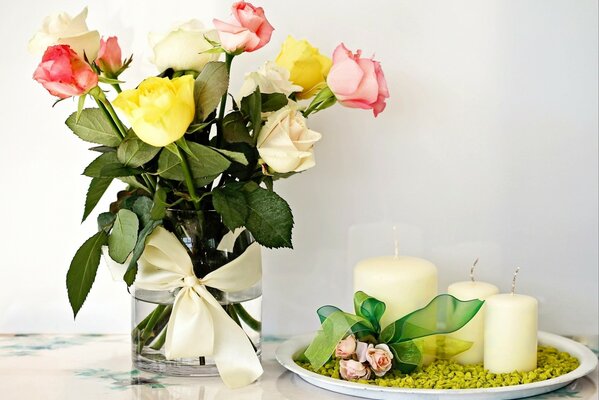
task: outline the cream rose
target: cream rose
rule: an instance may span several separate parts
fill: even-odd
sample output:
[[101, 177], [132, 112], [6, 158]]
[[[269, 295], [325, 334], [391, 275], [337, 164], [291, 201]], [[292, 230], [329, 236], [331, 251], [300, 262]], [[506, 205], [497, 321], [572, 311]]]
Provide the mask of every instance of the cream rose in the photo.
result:
[[218, 41], [218, 35], [215, 30], [205, 29], [200, 21], [196, 20], [190, 20], [190, 21], [177, 25], [169, 32], [165, 34], [150, 33], [149, 37], [149, 41], [154, 53], [152, 61], [161, 73], [168, 68], [176, 70], [190, 70], [201, 71], [207, 62], [219, 60], [219, 53], [202, 53], [214, 47], [204, 37], [214, 41]]
[[28, 47], [29, 51], [36, 54], [43, 54], [49, 46], [61, 44], [69, 45], [80, 57], [84, 58], [84, 54], [90, 62], [96, 58], [100, 45], [100, 36], [98, 30], [90, 31], [87, 26], [86, 19], [88, 11], [86, 6], [77, 16], [73, 17], [63, 12], [46, 17], [43, 22], [42, 27], [33, 37], [29, 42]]
[[257, 146], [260, 156], [270, 169], [280, 173], [299, 172], [313, 167], [315, 163], [313, 149], [314, 143], [321, 139], [321, 134], [307, 128], [305, 117], [294, 107], [287, 105], [269, 116], [265, 124], [260, 131], [257, 142]]
[[372, 370], [376, 376], [381, 377], [387, 373], [392, 367], [392, 363], [393, 355], [389, 348], [386, 344], [379, 344], [375, 346], [370, 345], [367, 350], [365, 356], [367, 362], [369, 363]]
[[282, 67], [271, 61], [267, 61], [259, 70], [246, 74], [244, 82], [236, 98], [237, 103], [240, 104], [241, 99], [253, 93], [258, 86], [261, 93], [281, 93], [287, 96], [295, 92], [303, 91], [302, 87], [294, 84], [290, 82], [290, 73], [286, 68]]
[[342, 378], [346, 380], [369, 379], [371, 374], [370, 369], [365, 365], [357, 361], [353, 360], [340, 360], [340, 367], [339, 371]]
[[350, 335], [343, 339], [339, 342], [335, 350], [335, 356], [344, 359], [348, 359], [352, 357], [356, 350], [356, 340], [354, 335]]

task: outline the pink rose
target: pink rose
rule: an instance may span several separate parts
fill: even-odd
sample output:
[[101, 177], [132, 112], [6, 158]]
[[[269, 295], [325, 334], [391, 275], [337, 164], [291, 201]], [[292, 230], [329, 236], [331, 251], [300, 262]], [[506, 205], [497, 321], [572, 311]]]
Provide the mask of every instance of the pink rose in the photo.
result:
[[241, 50], [251, 52], [259, 49], [269, 42], [274, 29], [267, 20], [261, 7], [254, 7], [252, 4], [241, 1], [232, 5], [232, 17], [227, 22], [214, 19], [213, 22], [218, 32], [223, 49], [231, 53]]
[[339, 342], [335, 350], [335, 357], [345, 359], [349, 359], [354, 353], [356, 349], [356, 339], [352, 334], [343, 339]]
[[104, 41], [103, 37], [100, 42], [100, 47], [96, 61], [97, 64], [103, 72], [114, 77], [123, 65], [121, 49], [118, 43], [117, 37], [113, 36]]
[[392, 367], [392, 363], [393, 355], [389, 348], [386, 344], [380, 344], [373, 347], [371, 344], [366, 352], [366, 359], [376, 376], [380, 377], [386, 374]]
[[371, 372], [369, 368], [365, 365], [357, 361], [353, 360], [340, 360], [340, 375], [344, 380], [370, 379]]
[[335, 50], [333, 54], [333, 65], [329, 72], [327, 79], [327, 84], [338, 100], [342, 105], [353, 108], [372, 109], [375, 117], [385, 109], [385, 99], [389, 97], [389, 93], [387, 85], [380, 63], [373, 59], [361, 58], [361, 49], [354, 54], [341, 43]]
[[34, 72], [33, 78], [40, 83], [53, 95], [62, 99], [83, 94], [97, 86], [98, 81], [98, 77], [88, 64], [80, 57], [67, 45], [55, 45], [47, 48], [43, 56], [42, 61]]

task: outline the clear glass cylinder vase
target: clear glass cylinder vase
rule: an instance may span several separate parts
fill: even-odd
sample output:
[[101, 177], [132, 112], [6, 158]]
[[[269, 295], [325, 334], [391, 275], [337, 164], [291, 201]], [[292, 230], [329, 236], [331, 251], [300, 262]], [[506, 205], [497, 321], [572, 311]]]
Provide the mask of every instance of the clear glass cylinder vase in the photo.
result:
[[[179, 289], [168, 291], [155, 291], [137, 289], [134, 285], [131, 289], [132, 299], [132, 357], [135, 367], [142, 370], [176, 376], [217, 376], [218, 372], [213, 359], [208, 356], [167, 360], [165, 356], [165, 344], [167, 327], [174, 301]], [[168, 210], [164, 222], [164, 227], [175, 234], [186, 248], [192, 261], [196, 277], [200, 279], [240, 256], [255, 240], [246, 229], [233, 235], [224, 225], [218, 213], [211, 211]], [[259, 356], [261, 352], [261, 304], [262, 296], [261, 281], [246, 290], [235, 292], [225, 292], [212, 288], [207, 288], [229, 315], [246, 333]], [[199, 333], [196, 340], [204, 340]]]

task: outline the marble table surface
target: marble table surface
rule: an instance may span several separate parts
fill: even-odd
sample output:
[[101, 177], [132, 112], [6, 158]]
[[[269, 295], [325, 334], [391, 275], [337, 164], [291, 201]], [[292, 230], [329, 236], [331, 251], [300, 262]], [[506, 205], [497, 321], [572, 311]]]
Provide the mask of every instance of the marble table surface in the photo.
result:
[[[282, 338], [266, 338], [263, 349], [264, 375], [258, 382], [242, 389], [230, 390], [223, 386], [219, 378], [173, 378], [139, 371], [131, 367], [128, 335], [0, 335], [0, 398], [4, 400], [33, 400], [38, 399], [55, 400], [106, 400], [117, 399], [170, 400], [181, 399], [204, 400], [270, 400], [279, 399], [294, 400], [349, 399], [353, 397], [333, 393], [314, 387], [282, 368], [274, 358], [274, 351]], [[553, 399], [575, 398], [580, 399], [597, 399], [597, 370], [589, 375], [555, 392], [534, 398]], [[597, 353], [597, 341], [594, 337], [590, 347]]]

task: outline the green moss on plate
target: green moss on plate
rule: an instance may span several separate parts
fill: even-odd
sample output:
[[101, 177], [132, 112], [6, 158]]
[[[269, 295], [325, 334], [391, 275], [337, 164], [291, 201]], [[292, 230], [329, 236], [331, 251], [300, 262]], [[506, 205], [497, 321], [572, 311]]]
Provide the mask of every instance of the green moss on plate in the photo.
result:
[[[419, 368], [411, 374], [403, 374], [398, 371], [391, 371], [383, 377], [377, 377], [373, 374], [370, 380], [359, 380], [355, 382], [388, 387], [430, 389], [455, 389], [486, 388], [508, 386], [542, 381], [560, 376], [572, 371], [579, 366], [579, 361], [568, 353], [560, 351], [552, 347], [538, 346], [537, 369], [527, 372], [517, 372], [498, 374], [491, 373], [483, 368], [483, 364], [462, 365], [450, 360], [437, 360], [427, 366]], [[339, 379], [339, 359], [333, 359], [318, 370], [314, 370], [308, 362], [296, 361], [303, 368], [331, 378]]]

